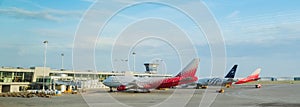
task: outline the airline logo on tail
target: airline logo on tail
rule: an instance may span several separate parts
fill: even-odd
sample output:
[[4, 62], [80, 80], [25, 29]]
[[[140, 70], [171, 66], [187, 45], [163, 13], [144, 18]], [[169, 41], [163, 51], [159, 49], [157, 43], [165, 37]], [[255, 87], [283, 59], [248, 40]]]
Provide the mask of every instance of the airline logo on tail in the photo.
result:
[[238, 65], [234, 65], [233, 67], [228, 73], [225, 77], [226, 78], [234, 78], [235, 76], [235, 75]]

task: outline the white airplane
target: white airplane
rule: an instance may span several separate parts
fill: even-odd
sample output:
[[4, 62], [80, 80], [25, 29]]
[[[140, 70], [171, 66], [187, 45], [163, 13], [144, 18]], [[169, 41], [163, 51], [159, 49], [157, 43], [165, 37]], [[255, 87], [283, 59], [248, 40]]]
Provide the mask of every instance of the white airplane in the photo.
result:
[[111, 76], [104, 80], [103, 83], [105, 85], [109, 87], [111, 92], [113, 91], [112, 88], [117, 88], [118, 91], [125, 91], [144, 92], [150, 92], [150, 88], [151, 89], [170, 88], [178, 85], [190, 83], [197, 81], [198, 78], [194, 75], [196, 74], [199, 62], [200, 61], [199, 58], [195, 58], [178, 74], [174, 77], [144, 77], [124, 76]]
[[238, 65], [234, 65], [232, 68], [224, 78], [206, 78], [200, 79], [198, 80], [196, 88], [199, 89], [200, 87], [204, 89], [208, 87], [209, 86], [225, 86], [227, 83], [230, 87], [232, 83], [236, 81], [232, 80], [234, 79], [235, 75]]

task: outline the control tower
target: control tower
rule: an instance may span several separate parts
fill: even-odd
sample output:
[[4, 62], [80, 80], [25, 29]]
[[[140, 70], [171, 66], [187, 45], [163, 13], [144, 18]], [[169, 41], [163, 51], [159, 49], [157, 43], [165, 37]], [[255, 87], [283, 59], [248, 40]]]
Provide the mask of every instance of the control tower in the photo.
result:
[[146, 68], [145, 74], [146, 73], [153, 74], [157, 74], [157, 68], [159, 64], [153, 63], [144, 63], [144, 64]]

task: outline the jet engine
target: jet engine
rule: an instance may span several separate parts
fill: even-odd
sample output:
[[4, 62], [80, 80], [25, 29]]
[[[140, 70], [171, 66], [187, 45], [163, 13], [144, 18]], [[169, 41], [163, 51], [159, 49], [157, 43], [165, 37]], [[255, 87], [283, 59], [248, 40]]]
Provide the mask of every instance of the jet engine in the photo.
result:
[[122, 91], [126, 90], [126, 86], [125, 85], [121, 85], [118, 87], [117, 88], [118, 91]]

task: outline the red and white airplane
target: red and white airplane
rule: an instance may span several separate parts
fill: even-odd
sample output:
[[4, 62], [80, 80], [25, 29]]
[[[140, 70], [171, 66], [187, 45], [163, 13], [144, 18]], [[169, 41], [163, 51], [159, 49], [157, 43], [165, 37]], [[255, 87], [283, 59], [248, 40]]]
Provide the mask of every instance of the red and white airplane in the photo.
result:
[[195, 58], [178, 74], [174, 77], [144, 77], [124, 76], [111, 76], [104, 80], [103, 83], [105, 85], [109, 87], [110, 87], [110, 91], [112, 91], [112, 88], [117, 88], [118, 91], [125, 91], [144, 92], [150, 92], [150, 88], [151, 89], [170, 88], [178, 85], [190, 83], [197, 81], [199, 79], [195, 76], [198, 66], [200, 60], [197, 58]]
[[[241, 79], [234, 83], [237, 84], [241, 84], [251, 82], [256, 81], [260, 79], [259, 75], [261, 71], [261, 68], [257, 68], [251, 75], [245, 78]], [[256, 88], [260, 88], [261, 86], [262, 85], [258, 84], [257, 83]]]

